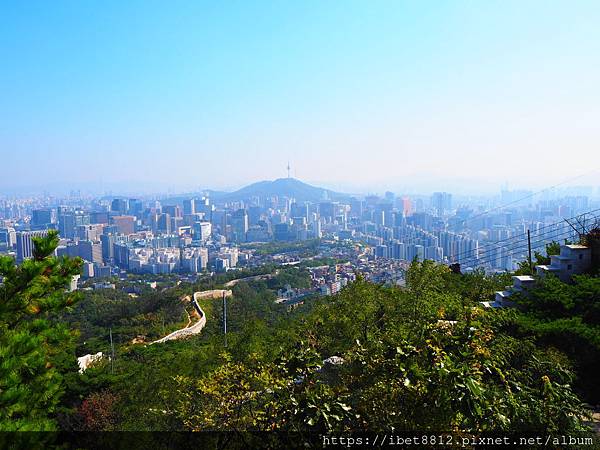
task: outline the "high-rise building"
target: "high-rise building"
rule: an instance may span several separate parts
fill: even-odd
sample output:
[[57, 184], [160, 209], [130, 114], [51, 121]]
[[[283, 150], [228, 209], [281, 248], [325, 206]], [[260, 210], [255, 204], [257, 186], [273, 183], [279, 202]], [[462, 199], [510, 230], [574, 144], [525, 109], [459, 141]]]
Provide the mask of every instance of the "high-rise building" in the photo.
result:
[[104, 261], [108, 261], [114, 259], [114, 251], [113, 246], [117, 240], [113, 234], [104, 234], [100, 236], [102, 248], [102, 257]]
[[274, 240], [279, 241], [286, 241], [293, 240], [294, 235], [291, 231], [290, 226], [286, 223], [279, 223], [274, 226]]
[[445, 192], [435, 192], [431, 198], [431, 205], [433, 210], [436, 215], [441, 216], [446, 214], [451, 211], [452, 207], [452, 194]]
[[94, 212], [90, 212], [90, 223], [95, 224], [108, 224], [109, 222], [109, 213], [106, 211], [92, 211]]
[[117, 228], [119, 233], [126, 235], [133, 234], [135, 231], [135, 216], [123, 215], [121, 216], [112, 216], [112, 222]]
[[58, 218], [59, 224], [59, 233], [61, 237], [69, 239], [74, 239], [76, 236], [77, 227], [80, 225], [86, 225], [90, 224], [90, 215], [86, 213], [81, 212], [65, 211], [61, 211]]
[[35, 226], [46, 226], [55, 222], [54, 210], [50, 209], [34, 209], [32, 212], [31, 224]]
[[129, 206], [128, 201], [127, 199], [123, 199], [117, 198], [112, 201], [111, 206], [111, 211], [119, 214], [124, 215], [128, 213]]
[[234, 240], [237, 242], [244, 242], [246, 239], [246, 234], [249, 226], [248, 215], [245, 209], [239, 209], [232, 214], [232, 229], [234, 236]]
[[79, 241], [78, 248], [79, 246], [79, 256], [84, 260], [93, 263], [103, 264], [102, 251], [102, 244], [99, 242], [86, 241], [82, 240], [83, 241]]
[[16, 232], [16, 245], [17, 249], [16, 256], [16, 261], [19, 263], [23, 262], [26, 259], [33, 257], [34, 244], [33, 239], [35, 237], [42, 237], [47, 235], [47, 231], [33, 231], [29, 232]]
[[319, 204], [319, 213], [321, 217], [329, 222], [331, 222], [336, 214], [336, 206], [334, 203], [330, 202], [323, 202]]
[[290, 216], [293, 217], [303, 217], [307, 219], [308, 219], [309, 213], [308, 204], [306, 203], [299, 203], [295, 202], [290, 205]]
[[170, 217], [183, 217], [181, 209], [178, 205], [166, 205], [162, 207], [162, 212], [170, 215]]
[[408, 197], [403, 197], [402, 200], [402, 211], [405, 217], [410, 215], [413, 213], [413, 209], [411, 199]]
[[210, 238], [212, 231], [212, 227], [211, 222], [199, 221], [194, 223], [193, 230], [194, 238], [203, 242], [205, 242]]
[[170, 234], [171, 232], [171, 217], [169, 213], [163, 213], [158, 216], [157, 221], [156, 227], [159, 232], [162, 232], [166, 234]]
[[0, 248], [5, 248], [9, 249], [14, 247], [16, 244], [16, 232], [14, 228], [10, 227], [4, 227], [0, 229]]
[[197, 199], [193, 198], [192, 199], [184, 200], [183, 203], [183, 213], [184, 215], [188, 215], [195, 214], [196, 212], [196, 200]]
[[103, 224], [89, 224], [87, 225], [81, 225], [77, 226], [76, 231], [76, 235], [79, 239], [84, 240], [95, 241], [99, 241], [101, 235], [103, 231]]
[[142, 216], [143, 208], [143, 203], [141, 200], [137, 199], [129, 199], [128, 202], [128, 209], [127, 214], [137, 216], [135, 217], [139, 218]]

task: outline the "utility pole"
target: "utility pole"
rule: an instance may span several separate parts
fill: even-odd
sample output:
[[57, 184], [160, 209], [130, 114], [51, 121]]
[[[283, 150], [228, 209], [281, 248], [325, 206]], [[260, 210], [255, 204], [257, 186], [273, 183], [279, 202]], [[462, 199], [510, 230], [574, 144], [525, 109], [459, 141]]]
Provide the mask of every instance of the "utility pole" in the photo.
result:
[[290, 170], [291, 168], [288, 160], [287, 169], [287, 177], [289, 180], [290, 176]]
[[227, 347], [227, 306], [226, 293], [224, 290], [223, 295], [223, 322], [224, 342], [224, 346]]
[[115, 373], [114, 372], [114, 357], [115, 359], [114, 352], [114, 348], [112, 336], [112, 328], [109, 328], [109, 332], [111, 351], [111, 374]]
[[530, 271], [530, 275], [533, 275], [532, 256], [532, 252], [530, 235], [530, 231], [528, 228], [527, 232], [528, 248], [528, 259]]

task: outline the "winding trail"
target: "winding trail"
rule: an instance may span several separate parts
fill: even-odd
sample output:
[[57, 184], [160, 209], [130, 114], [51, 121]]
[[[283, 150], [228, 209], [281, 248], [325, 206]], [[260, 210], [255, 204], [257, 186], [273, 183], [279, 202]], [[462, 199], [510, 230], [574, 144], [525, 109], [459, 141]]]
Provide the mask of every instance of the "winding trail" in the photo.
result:
[[200, 291], [193, 294], [192, 304], [201, 318], [196, 323], [175, 331], [162, 338], [152, 342], [149, 344], [161, 343], [172, 340], [182, 339], [200, 333], [206, 324], [206, 315], [200, 306], [198, 302], [199, 299], [214, 298], [221, 298], [225, 293], [225, 296], [229, 297], [233, 294], [231, 290], [211, 290], [207, 291]]

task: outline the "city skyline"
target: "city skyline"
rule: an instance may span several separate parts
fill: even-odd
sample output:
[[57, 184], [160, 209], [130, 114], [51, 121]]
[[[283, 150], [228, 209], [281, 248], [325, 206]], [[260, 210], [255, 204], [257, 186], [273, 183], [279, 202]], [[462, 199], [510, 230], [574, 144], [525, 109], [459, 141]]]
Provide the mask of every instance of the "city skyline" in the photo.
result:
[[[2, 171], [1, 192], [92, 187], [95, 192], [188, 191], [203, 188], [231, 190], [256, 181], [284, 177], [290, 160], [293, 176], [313, 184], [353, 192], [414, 191], [497, 192], [505, 182], [516, 188], [544, 188], [557, 181], [588, 173], [598, 159], [594, 144], [600, 136], [596, 123], [600, 101], [595, 85], [600, 71], [598, 54], [600, 8], [593, 2], [558, 3], [534, 2], [504, 2], [473, 6], [463, 2], [437, 2], [429, 5], [404, 2], [270, 4], [255, 1], [226, 6], [183, 2], [171, 7], [149, 2], [12, 5], [5, 8], [1, 50], [6, 69], [0, 74]], [[577, 183], [597, 185], [597, 173]]]
[[[291, 179], [313, 188], [361, 198], [373, 195], [382, 197], [386, 194], [418, 196], [426, 197], [435, 193], [449, 191], [460, 197], [469, 198], [491, 198], [498, 197], [504, 192], [524, 193], [528, 196], [586, 195], [595, 198], [600, 198], [600, 184], [596, 183], [594, 177], [600, 171], [593, 171], [575, 177], [556, 180], [553, 184], [536, 187], [529, 185], [512, 185], [507, 182], [497, 185], [491, 182], [487, 189], [475, 188], [464, 180], [456, 179], [423, 188], [418, 182], [399, 184], [381, 182], [369, 185], [348, 183], [312, 182], [291, 177]], [[273, 183], [288, 178], [282, 177], [270, 180], [262, 179], [243, 185], [226, 186], [220, 189], [214, 189], [210, 186], [162, 186], [150, 183], [132, 184], [113, 183], [109, 184], [97, 183], [58, 183], [42, 186], [31, 186], [4, 189], [0, 194], [0, 198], [41, 198], [47, 196], [55, 198], [66, 198], [74, 196], [81, 196], [89, 198], [116, 197], [168, 198], [175, 197], [232, 194], [258, 184]], [[290, 196], [284, 190], [275, 195]], [[581, 183], [586, 180], [592, 180], [588, 183]]]

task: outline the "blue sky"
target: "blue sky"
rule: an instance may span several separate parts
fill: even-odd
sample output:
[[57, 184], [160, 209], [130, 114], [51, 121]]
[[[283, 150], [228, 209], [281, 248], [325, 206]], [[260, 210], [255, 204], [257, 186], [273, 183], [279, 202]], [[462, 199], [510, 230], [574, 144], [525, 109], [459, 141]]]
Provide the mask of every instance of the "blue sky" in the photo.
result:
[[0, 188], [59, 184], [182, 189], [201, 187], [230, 188], [254, 181], [284, 176], [288, 159], [297, 178], [338, 188], [372, 190], [497, 189], [502, 182], [516, 187], [549, 185], [600, 166], [600, 92], [600, 3], [571, 1], [402, 2], [396, 1], [167, 2], [145, 1], [109, 1], [5, 2], [0, 13]]

